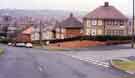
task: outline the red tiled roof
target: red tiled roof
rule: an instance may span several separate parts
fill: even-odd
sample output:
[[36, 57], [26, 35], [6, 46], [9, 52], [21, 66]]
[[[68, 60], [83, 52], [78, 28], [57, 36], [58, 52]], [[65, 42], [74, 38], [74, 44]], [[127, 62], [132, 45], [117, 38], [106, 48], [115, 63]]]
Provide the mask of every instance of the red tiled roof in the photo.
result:
[[59, 22], [60, 26], [65, 27], [83, 27], [82, 23], [76, 18], [74, 17], [72, 13], [71, 13], [69, 17], [61, 22], [60, 24]]
[[[118, 10], [114, 7], [113, 6], [109, 6], [109, 2], [107, 6], [103, 5], [105, 6], [101, 6], [97, 8], [93, 11], [86, 15], [84, 18], [89, 19], [123, 19], [127, 20], [128, 18]], [[105, 4], [106, 4], [106, 3], [105, 2]]]
[[22, 34], [31, 34], [32, 32], [32, 27], [30, 27], [26, 28], [26, 29], [22, 31]]

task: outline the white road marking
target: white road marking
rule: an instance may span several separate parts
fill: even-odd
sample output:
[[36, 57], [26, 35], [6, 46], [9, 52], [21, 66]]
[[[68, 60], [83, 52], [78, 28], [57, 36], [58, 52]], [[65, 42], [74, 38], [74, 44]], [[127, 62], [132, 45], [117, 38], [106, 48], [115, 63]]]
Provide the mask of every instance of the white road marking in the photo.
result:
[[39, 66], [39, 71], [42, 71], [43, 70], [42, 67]]
[[[77, 56], [73, 56], [71, 55], [72, 58], [74, 58], [84, 61], [89, 62], [96, 65], [106, 67], [106, 68], [110, 67], [109, 63], [105, 62], [103, 62], [96, 60], [95, 59], [91, 57], [87, 58], [84, 58], [84, 59]], [[70, 55], [69, 54], [69, 56], [70, 56]]]

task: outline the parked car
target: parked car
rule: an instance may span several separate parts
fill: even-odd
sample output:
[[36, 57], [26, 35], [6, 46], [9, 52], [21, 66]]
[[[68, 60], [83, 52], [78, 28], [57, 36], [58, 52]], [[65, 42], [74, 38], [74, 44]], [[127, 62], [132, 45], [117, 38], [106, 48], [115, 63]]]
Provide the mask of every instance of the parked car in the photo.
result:
[[8, 43], [8, 46], [12, 46], [12, 43]]
[[26, 47], [28, 48], [32, 48], [32, 43], [26, 43]]
[[26, 47], [26, 44], [24, 43], [16, 43], [16, 45], [14, 46], [19, 47]]

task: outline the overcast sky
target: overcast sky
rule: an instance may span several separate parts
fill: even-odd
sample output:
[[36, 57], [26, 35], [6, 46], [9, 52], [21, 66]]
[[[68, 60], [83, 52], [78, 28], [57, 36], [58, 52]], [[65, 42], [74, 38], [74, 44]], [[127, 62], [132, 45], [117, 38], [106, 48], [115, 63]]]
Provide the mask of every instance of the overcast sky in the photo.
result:
[[0, 0], [0, 8], [5, 9], [9, 8], [10, 9], [57, 9], [68, 10], [73, 11], [75, 10], [80, 11], [78, 10], [83, 11], [90, 11], [94, 9], [98, 6], [103, 5], [104, 2], [107, 1], [112, 5], [113, 5], [123, 12], [123, 13], [127, 14], [131, 13], [132, 8], [131, 10], [132, 5], [130, 4], [132, 4], [132, 0]]

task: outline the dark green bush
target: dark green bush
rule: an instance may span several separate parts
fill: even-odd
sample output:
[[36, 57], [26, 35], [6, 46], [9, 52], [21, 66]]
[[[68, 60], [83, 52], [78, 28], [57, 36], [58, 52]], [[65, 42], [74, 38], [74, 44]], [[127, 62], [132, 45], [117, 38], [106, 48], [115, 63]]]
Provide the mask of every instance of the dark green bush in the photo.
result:
[[[50, 41], [50, 43], [54, 43], [61, 42], [70, 41], [81, 40], [79, 41], [86, 40], [99, 41], [123, 41], [130, 40], [133, 38], [130, 36], [111, 36], [108, 35], [104, 36], [80, 36], [69, 38], [62, 39], [48, 40], [43, 40], [44, 45], [46, 41]], [[39, 40], [35, 41], [32, 42], [35, 44], [39, 44]], [[134, 36], [134, 38], [135, 38], [135, 37]]]
[[0, 39], [0, 43], [2, 43], [7, 44], [9, 40], [7, 39]]

